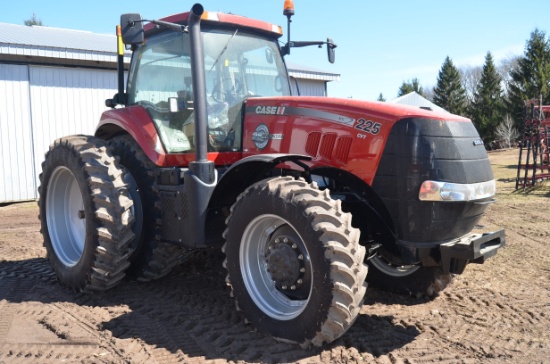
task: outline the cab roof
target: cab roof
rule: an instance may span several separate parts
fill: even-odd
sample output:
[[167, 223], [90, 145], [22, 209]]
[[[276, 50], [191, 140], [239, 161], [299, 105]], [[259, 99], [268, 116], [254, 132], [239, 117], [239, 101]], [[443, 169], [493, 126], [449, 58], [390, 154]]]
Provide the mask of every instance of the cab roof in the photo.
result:
[[[280, 26], [259, 20], [248, 18], [243, 16], [218, 12], [211, 12], [205, 11], [201, 17], [201, 23], [205, 23], [214, 25], [217, 24], [222, 26], [225, 25], [233, 27], [238, 26], [245, 27], [257, 32], [257, 31], [278, 38], [282, 36], [283, 32]], [[181, 24], [187, 24], [190, 12], [185, 12], [168, 16], [161, 19], [163, 21]], [[144, 26], [145, 34], [152, 32], [155, 27], [153, 23], [149, 23]]]

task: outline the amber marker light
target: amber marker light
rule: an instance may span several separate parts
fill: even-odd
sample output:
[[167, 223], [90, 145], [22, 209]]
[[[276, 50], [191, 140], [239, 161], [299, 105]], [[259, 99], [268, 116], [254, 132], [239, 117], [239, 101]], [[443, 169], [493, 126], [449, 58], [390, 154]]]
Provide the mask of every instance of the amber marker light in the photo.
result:
[[117, 53], [119, 56], [123, 56], [124, 52], [124, 47], [122, 39], [122, 35], [121, 26], [119, 25], [116, 26], [117, 44]]
[[201, 19], [206, 20], [215, 21], [219, 21], [219, 17], [217, 12], [212, 12], [204, 11], [201, 17]]

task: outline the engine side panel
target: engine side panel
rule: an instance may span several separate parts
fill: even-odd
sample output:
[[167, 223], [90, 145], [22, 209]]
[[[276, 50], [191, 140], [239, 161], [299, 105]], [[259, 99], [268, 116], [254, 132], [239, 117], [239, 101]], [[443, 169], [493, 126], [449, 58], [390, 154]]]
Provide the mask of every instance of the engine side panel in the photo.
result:
[[368, 183], [372, 181], [388, 134], [393, 122], [389, 116], [363, 109], [354, 109], [341, 104], [327, 102], [329, 99], [304, 101], [303, 98], [287, 98], [280, 100], [255, 98], [247, 100], [245, 115], [245, 122], [243, 130], [243, 156], [267, 153], [285, 153], [304, 154], [312, 157], [312, 161], [308, 163], [311, 167], [332, 166], [346, 170]]

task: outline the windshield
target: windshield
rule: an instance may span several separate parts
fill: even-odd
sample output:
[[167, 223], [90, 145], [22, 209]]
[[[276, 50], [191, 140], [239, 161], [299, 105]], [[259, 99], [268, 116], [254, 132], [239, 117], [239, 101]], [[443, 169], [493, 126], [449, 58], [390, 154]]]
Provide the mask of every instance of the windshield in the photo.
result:
[[[203, 40], [207, 101], [209, 151], [237, 151], [241, 149], [242, 117], [242, 108], [244, 100], [249, 97], [260, 96], [282, 96], [291, 95], [285, 68], [276, 41], [238, 30], [227, 31], [203, 31]], [[190, 60], [189, 34], [185, 33], [166, 32], [150, 37], [134, 54], [128, 85], [128, 105], [141, 105], [145, 107], [153, 119], [166, 150], [170, 153], [189, 152], [194, 151], [194, 120], [193, 105], [194, 98], [202, 96], [193, 94]]]

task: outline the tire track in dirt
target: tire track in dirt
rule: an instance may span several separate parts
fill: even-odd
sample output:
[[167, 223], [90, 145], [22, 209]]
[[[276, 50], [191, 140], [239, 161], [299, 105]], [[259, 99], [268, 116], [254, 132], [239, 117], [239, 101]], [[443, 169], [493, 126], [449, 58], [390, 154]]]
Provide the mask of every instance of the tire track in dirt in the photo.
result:
[[[460, 280], [433, 301], [421, 301], [406, 297], [399, 298], [373, 290], [357, 321], [343, 337], [323, 350], [302, 350], [295, 346], [276, 342], [243, 323], [240, 315], [236, 312], [223, 283], [223, 273], [217, 270], [196, 272], [184, 269], [165, 279], [148, 283], [124, 282], [117, 289], [101, 294], [74, 293], [63, 288], [53, 279], [41, 280], [44, 266], [24, 263], [17, 267], [12, 265], [0, 278], [0, 283], [27, 280], [27, 287], [46, 304], [47, 309], [25, 308], [18, 312], [19, 316], [33, 316], [37, 320], [48, 317], [43, 323], [52, 327], [51, 331], [73, 339], [77, 338], [76, 329], [96, 337], [96, 347], [74, 344], [47, 349], [42, 345], [19, 345], [0, 360], [21, 361], [27, 356], [34, 359], [27, 362], [54, 362], [60, 360], [106, 362], [158, 363], [263, 362], [331, 363], [358, 362], [386, 363], [391, 362], [441, 362], [446, 363], [512, 360], [522, 353], [542, 350], [535, 342], [518, 340], [517, 335], [490, 337], [491, 332], [504, 331], [501, 326], [508, 323], [521, 327], [539, 327], [548, 323], [548, 316], [542, 314], [548, 307], [521, 293], [514, 297], [496, 291], [466, 287]], [[67, 318], [75, 321], [73, 330], [66, 335], [62, 331]], [[8, 298], [9, 302], [26, 302], [13, 292]], [[376, 302], [376, 299], [399, 302], [390, 305]], [[6, 353], [8, 348], [2, 347], [0, 352]]]
[[[6, 288], [10, 285], [3, 282], [3, 295], [7, 298], [2, 307], [19, 304], [19, 311], [7, 311], [3, 316], [6, 322], [17, 313], [19, 320], [32, 321], [54, 335], [47, 344], [38, 343], [21, 345], [10, 343], [9, 350], [2, 350], [7, 359], [34, 358], [29, 360], [81, 360], [90, 349], [99, 352], [94, 360], [108, 362], [128, 361], [133, 362], [211, 362], [234, 356], [235, 360], [260, 361], [272, 361], [274, 352], [279, 361], [292, 361], [305, 355], [297, 346], [278, 343], [254, 330], [243, 322], [229, 297], [221, 270], [213, 275], [208, 272], [186, 276], [172, 276], [163, 281], [149, 283], [125, 282], [116, 290], [98, 294], [75, 293], [59, 286], [46, 258], [39, 258], [26, 261], [1, 263], [0, 280], [8, 282], [25, 282], [26, 286], [19, 289], [27, 293], [32, 289], [35, 297], [44, 304], [39, 311], [17, 294], [8, 294]], [[59, 341], [66, 341], [63, 348], [44, 351], [47, 345], [62, 345]]]
[[[93, 300], [93, 296], [69, 291], [59, 285], [46, 258], [35, 258], [30, 260], [0, 263], [0, 297], [3, 307], [15, 307], [15, 310], [2, 310], [1, 323], [10, 319], [11, 323], [0, 341], [0, 360], [35, 363], [84, 362], [90, 358], [90, 362], [103, 362], [107, 363], [122, 362], [118, 357], [117, 348], [104, 343], [95, 318], [86, 303]], [[33, 299], [29, 301], [31, 294]]]
[[9, 278], [17, 277], [21, 279], [30, 279], [42, 282], [43, 283], [52, 283], [57, 281], [57, 280], [48, 260], [44, 258], [35, 258], [21, 261], [8, 261], [0, 262], [0, 278], [6, 277]]
[[[159, 362], [206, 362], [231, 359], [237, 361], [292, 361], [296, 355], [303, 358], [303, 351], [295, 346], [276, 342], [272, 339], [254, 331], [251, 327], [245, 324], [235, 308], [224, 285], [223, 272], [217, 271], [186, 275], [188, 272], [170, 276], [160, 282], [144, 283], [127, 282], [119, 294], [127, 298], [125, 303], [130, 308], [129, 312], [102, 324], [101, 328], [112, 332], [113, 336], [121, 340], [127, 340], [137, 336], [144, 344], [155, 347], [151, 355]], [[146, 294], [148, 298], [145, 303], [141, 294]], [[278, 349], [281, 356], [273, 356]], [[118, 299], [111, 296], [110, 301]], [[140, 291], [139, 296], [134, 293]], [[265, 356], [266, 351], [270, 356]]]
[[[518, 295], [511, 295], [507, 293], [499, 293], [489, 289], [484, 291], [482, 295], [472, 295], [470, 291], [462, 291], [457, 289], [446, 293], [446, 297], [453, 307], [458, 307], [451, 316], [465, 321], [463, 327], [470, 327], [467, 331], [463, 331], [457, 336], [462, 343], [469, 343], [473, 347], [479, 346], [481, 353], [492, 353], [498, 357], [500, 351], [502, 356], [510, 358], [520, 352], [530, 352], [539, 346], [543, 332], [547, 332], [548, 319], [547, 314], [550, 310], [549, 304], [539, 304], [537, 298], [542, 298], [539, 294], [535, 293], [528, 296], [526, 292], [522, 292]], [[479, 331], [491, 334], [483, 336], [481, 346]], [[532, 339], [528, 340], [524, 338], [527, 331]], [[461, 308], [458, 302], [464, 303]], [[481, 326], [481, 331], [475, 329]]]
[[[489, 360], [504, 361], [508, 360], [512, 361], [523, 353], [529, 353], [539, 351], [544, 348], [544, 341], [548, 344], [548, 336], [544, 337], [543, 331], [548, 327], [548, 318], [544, 312], [548, 310], [547, 304], [538, 305], [529, 300], [524, 304], [518, 297], [512, 297], [489, 290], [475, 290], [453, 287], [429, 305], [431, 309], [408, 323], [415, 325], [421, 333], [420, 338], [427, 339], [431, 346], [441, 348], [454, 348], [446, 354], [446, 350], [440, 351], [435, 359], [442, 361], [455, 362], [458, 350], [461, 359], [469, 359], [476, 362]], [[429, 358], [421, 351], [419, 359], [425, 360]], [[411, 353], [407, 351], [407, 358], [411, 359]], [[526, 330], [530, 339], [525, 339]]]
[[[50, 307], [50, 312], [36, 312], [35, 316], [45, 318], [42, 323], [50, 326], [52, 331], [65, 338], [72, 336], [62, 332], [65, 317], [77, 318], [88, 334], [98, 332], [96, 339], [103, 351], [98, 354], [97, 361], [114, 362], [130, 361], [134, 363], [158, 362], [174, 363], [178, 362], [205, 363], [228, 360], [251, 362], [300, 362], [305, 358], [322, 363], [361, 361], [381, 363], [414, 360], [420, 361], [457, 362], [457, 351], [461, 352], [461, 358], [472, 360], [506, 358], [511, 356], [493, 354], [501, 345], [506, 352], [533, 350], [538, 348], [500, 337], [491, 342], [478, 343], [480, 333], [494, 330], [490, 319], [479, 312], [479, 307], [489, 307], [491, 302], [497, 302], [501, 310], [506, 309], [505, 316], [520, 323], [538, 324], [533, 317], [537, 311], [545, 308], [532, 303], [531, 314], [527, 305], [521, 307], [525, 312], [516, 313], [513, 306], [506, 302], [508, 298], [493, 292], [489, 297], [486, 290], [479, 294], [488, 298], [476, 299], [474, 291], [454, 286], [434, 303], [427, 302], [427, 305], [442, 306], [439, 310], [431, 309], [412, 319], [391, 316], [400, 310], [394, 306], [374, 305], [376, 309], [371, 313], [369, 305], [364, 306], [363, 313], [347, 334], [323, 351], [303, 351], [295, 346], [277, 342], [257, 332], [243, 322], [233, 305], [223, 284], [223, 271], [190, 273], [184, 270], [163, 280], [149, 283], [125, 282], [115, 290], [100, 294], [73, 293], [60, 287], [54, 279], [47, 279], [34, 289]], [[43, 278], [44, 266], [25, 263], [7, 270], [12, 279], [27, 279], [38, 282]], [[427, 341], [425, 346], [407, 347], [416, 340]], [[31, 346], [21, 350], [16, 355], [31, 355]], [[43, 348], [32, 354], [33, 358], [44, 357]], [[416, 301], [411, 298], [402, 298], [403, 302]], [[445, 348], [434, 353], [433, 347]], [[90, 350], [80, 346], [75, 351]], [[49, 357], [60, 357], [51, 351]], [[75, 360], [79, 353], [69, 356]], [[78, 336], [72, 329], [73, 339]], [[64, 316], [64, 320], [56, 319]]]
[[5, 342], [13, 321], [15, 315], [17, 311], [17, 306], [13, 303], [17, 297], [18, 292], [21, 288], [18, 279], [14, 278], [8, 279], [4, 278], [0, 278], [0, 287], [2, 287], [0, 294], [0, 344]]

